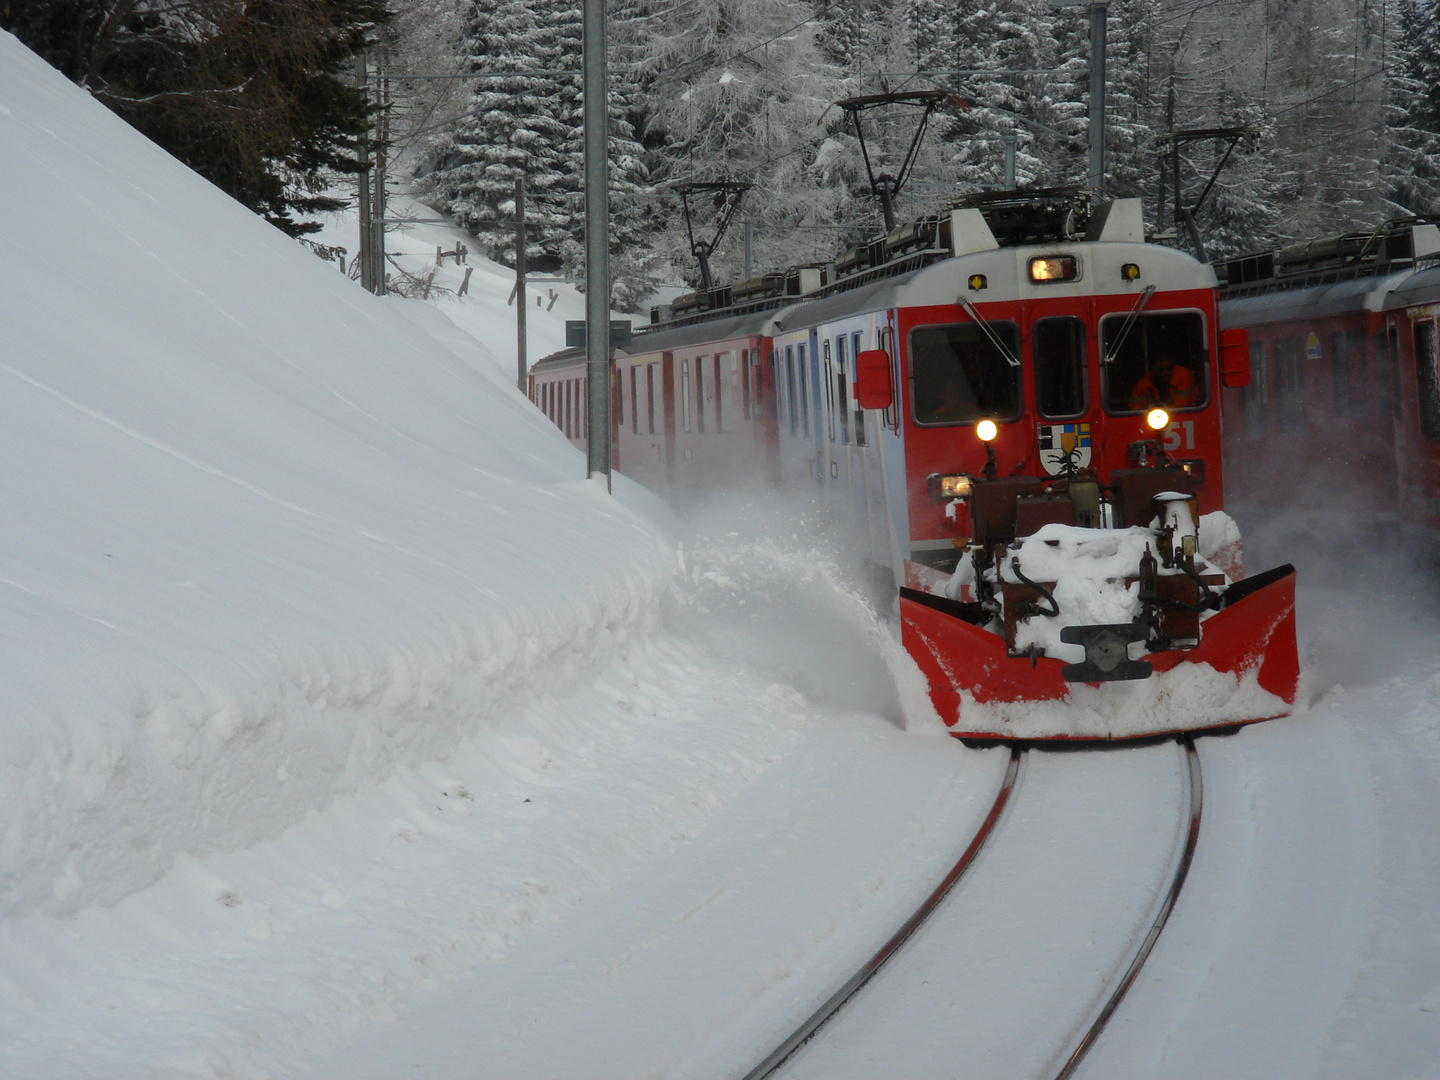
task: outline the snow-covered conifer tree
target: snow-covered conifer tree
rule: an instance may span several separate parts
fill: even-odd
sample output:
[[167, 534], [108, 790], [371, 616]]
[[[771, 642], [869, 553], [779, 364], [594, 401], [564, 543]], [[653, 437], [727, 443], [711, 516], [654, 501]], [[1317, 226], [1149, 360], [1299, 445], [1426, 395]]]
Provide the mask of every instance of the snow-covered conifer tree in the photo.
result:
[[1399, 9], [1399, 33], [1392, 57], [1393, 74], [1389, 77], [1387, 109], [1388, 146], [1384, 172], [1389, 206], [1404, 214], [1440, 218], [1440, 8], [1426, 0], [1402, 0]]
[[[820, 155], [827, 138], [839, 139], [840, 114], [830, 106], [843, 92], [842, 72], [821, 50], [812, 5], [801, 0], [719, 0], [652, 8], [640, 31], [648, 47], [642, 76], [650, 108], [646, 142], [653, 144], [659, 177], [668, 182], [728, 180], [754, 183], [740, 216], [754, 221], [757, 268], [789, 265], [812, 258], [829, 258], [851, 198], [844, 186], [836, 186], [835, 162]], [[659, 241], [674, 266], [693, 279], [695, 272], [677, 202], [668, 204], [668, 221]], [[718, 279], [731, 281], [742, 271], [739, 224], [712, 260]]]
[[[578, 272], [583, 264], [582, 24], [579, 0], [473, 0], [466, 43], [475, 73], [503, 72], [502, 77], [477, 79], [469, 117], [457, 125], [428, 182], [441, 207], [456, 216], [498, 260], [513, 262], [515, 238], [514, 183], [522, 176], [526, 187], [527, 258], [533, 268]], [[649, 287], [649, 262], [640, 251], [645, 243], [637, 194], [646, 181], [646, 170], [627, 118], [628, 72], [623, 66], [612, 79], [610, 156], [611, 246], [617, 257], [612, 276], [618, 304], [632, 305]]]
[[[577, 193], [582, 153], [577, 118], [580, 107], [580, 29], [563, 18], [566, 0], [473, 0], [466, 39], [473, 71], [488, 74], [477, 82], [471, 105], [474, 114], [455, 126], [449, 147], [429, 179], [443, 209], [452, 214], [483, 243], [493, 257], [511, 262], [514, 248], [514, 183], [523, 176], [527, 195], [527, 223], [539, 242], [526, 253], [556, 269], [563, 263], [562, 250], [581, 214]], [[513, 73], [491, 78], [489, 73]]]

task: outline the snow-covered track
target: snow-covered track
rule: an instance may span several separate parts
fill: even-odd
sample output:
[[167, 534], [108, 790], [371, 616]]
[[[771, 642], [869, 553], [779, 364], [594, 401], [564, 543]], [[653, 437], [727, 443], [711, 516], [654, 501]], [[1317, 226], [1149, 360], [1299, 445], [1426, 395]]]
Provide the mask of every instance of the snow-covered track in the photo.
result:
[[1203, 783], [1199, 756], [1192, 737], [1184, 734], [1179, 740], [1186, 753], [1190, 808], [1189, 826], [1184, 847], [1178, 860], [1170, 886], [1148, 931], [1134, 957], [1096, 1018], [1078, 1042], [1062, 1068], [1055, 1075], [1055, 1080], [1067, 1080], [1072, 1076], [1132, 985], [1151, 952], [1168, 919], [1187, 877], [1198, 841], [1203, 807]]
[[744, 1076], [743, 1080], [763, 1080], [779, 1068], [850, 1000], [897, 952], [936, 909], [971, 865], [989, 837], [1005, 808], [1016, 783], [1023, 749], [1012, 745], [1009, 763], [997, 795], [987, 815], [959, 858], [932, 892], [889, 940], [829, 998], [765, 1058]]

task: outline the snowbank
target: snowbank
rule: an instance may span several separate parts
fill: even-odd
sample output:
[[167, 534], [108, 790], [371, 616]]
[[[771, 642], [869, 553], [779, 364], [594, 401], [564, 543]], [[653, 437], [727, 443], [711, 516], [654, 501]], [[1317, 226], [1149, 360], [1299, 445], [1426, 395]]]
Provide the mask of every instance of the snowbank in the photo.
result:
[[593, 670], [650, 617], [669, 586], [670, 542], [651, 522], [582, 480], [583, 459], [514, 389], [476, 343], [468, 363], [461, 336], [442, 346], [415, 331], [437, 314], [371, 296], [160, 151], [0, 32], [0, 204], [7, 224], [0, 236], [1, 499], [7, 522], [0, 540], [0, 779], [7, 796], [0, 825], [0, 915], [67, 912], [118, 900], [155, 880], [179, 857], [244, 846], [278, 833], [336, 795], [376, 781], [397, 765], [446, 757], [464, 735]]

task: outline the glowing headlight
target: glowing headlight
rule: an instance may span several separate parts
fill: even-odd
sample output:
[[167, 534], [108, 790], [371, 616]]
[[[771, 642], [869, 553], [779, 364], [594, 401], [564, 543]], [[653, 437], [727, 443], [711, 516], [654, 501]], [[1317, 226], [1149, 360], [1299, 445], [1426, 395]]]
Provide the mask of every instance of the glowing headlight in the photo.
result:
[[967, 498], [971, 492], [971, 482], [969, 477], [964, 475], [954, 475], [952, 476], [941, 476], [938, 481], [938, 491], [941, 498], [951, 499], [956, 498]]
[[1170, 418], [1168, 412], [1162, 408], [1156, 408], [1149, 411], [1146, 416], [1146, 423], [1152, 429], [1158, 431], [1165, 428], [1170, 423]]
[[1075, 280], [1079, 276], [1077, 259], [1072, 255], [1055, 255], [1030, 258], [1029, 263], [1029, 277], [1032, 282], [1041, 283], [1068, 281]]
[[979, 422], [976, 426], [976, 434], [981, 441], [988, 443], [995, 439], [998, 434], [998, 428], [994, 421], [986, 419]]

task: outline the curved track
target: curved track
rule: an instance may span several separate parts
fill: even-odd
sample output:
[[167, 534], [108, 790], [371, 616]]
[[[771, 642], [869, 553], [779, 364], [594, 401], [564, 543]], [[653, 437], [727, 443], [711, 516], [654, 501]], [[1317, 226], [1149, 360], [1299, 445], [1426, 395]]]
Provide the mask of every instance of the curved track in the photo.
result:
[[1190, 818], [1186, 841], [1168, 891], [1147, 934], [1134, 957], [1098, 1016], [1079, 1041], [1063, 1067], [1055, 1076], [1055, 1080], [1069, 1080], [1134, 982], [1166, 923], [1187, 877], [1198, 841], [1203, 807], [1203, 783], [1198, 753], [1192, 737], [1187, 735], [1179, 739], [1186, 751], [1190, 800]]
[[1008, 801], [1017, 779], [1022, 750], [1012, 746], [1010, 760], [999, 791], [991, 808], [974, 837], [942, 881], [894, 935], [848, 980], [769, 1055], [744, 1076], [744, 1080], [762, 1080], [781, 1066], [856, 994], [906, 942], [914, 932], [939, 905], [971, 864], [992, 832]]
[[[744, 1080], [762, 1080], [781, 1067], [830, 1020], [869, 982], [937, 908], [972, 864], [1006, 808], [1017, 781], [1023, 749], [1012, 746], [1010, 761], [995, 801], [977, 833], [947, 875], [903, 925], [858, 971], [754, 1068], [745, 1075]], [[1199, 758], [1192, 738], [1184, 736], [1179, 740], [1185, 751], [1190, 807], [1188, 830], [1168, 888], [1141, 943], [1097, 1016], [1078, 1040], [1057, 1073], [1044, 1072], [1058, 1080], [1070, 1080], [1139, 974], [1165, 925], [1187, 877], [1198, 841], [1203, 805], [1203, 788]]]

